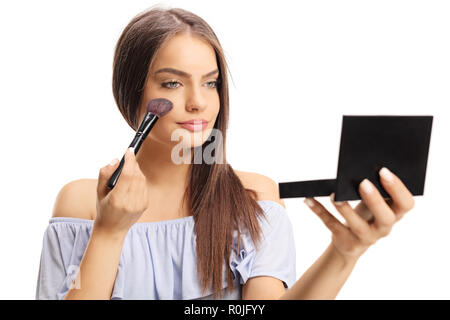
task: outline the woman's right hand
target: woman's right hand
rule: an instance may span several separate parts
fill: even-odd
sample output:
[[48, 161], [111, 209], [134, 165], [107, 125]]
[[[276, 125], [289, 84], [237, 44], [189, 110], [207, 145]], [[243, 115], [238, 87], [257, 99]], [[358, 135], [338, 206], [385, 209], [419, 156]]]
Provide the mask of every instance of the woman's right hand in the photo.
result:
[[148, 206], [148, 197], [149, 193], [145, 176], [140, 169], [139, 165], [136, 160], [134, 152], [128, 148], [124, 157], [124, 164], [120, 175], [114, 188], [111, 191], [107, 186], [107, 182], [119, 165], [120, 161], [116, 161], [114, 165], [108, 165], [100, 169], [97, 188], [97, 205], [96, 203], [97, 213], [94, 223], [96, 227], [109, 233], [126, 235], [131, 226], [136, 223]]

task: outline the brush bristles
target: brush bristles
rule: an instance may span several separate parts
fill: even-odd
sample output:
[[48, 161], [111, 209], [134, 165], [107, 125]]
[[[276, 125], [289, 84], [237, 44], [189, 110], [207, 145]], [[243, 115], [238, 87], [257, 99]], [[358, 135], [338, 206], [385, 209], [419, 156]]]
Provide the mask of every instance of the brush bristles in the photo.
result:
[[173, 106], [172, 102], [166, 99], [162, 98], [156, 98], [158, 99], [153, 99], [148, 102], [147, 105], [147, 112], [151, 112], [159, 117], [161, 117], [168, 113], [173, 107]]

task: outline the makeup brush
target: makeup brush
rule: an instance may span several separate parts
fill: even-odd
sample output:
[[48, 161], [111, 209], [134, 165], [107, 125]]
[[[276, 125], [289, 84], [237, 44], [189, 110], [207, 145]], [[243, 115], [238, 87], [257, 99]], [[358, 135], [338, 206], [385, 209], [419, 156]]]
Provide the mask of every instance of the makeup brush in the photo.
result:
[[[160, 118], [169, 112], [173, 107], [172, 102], [166, 99], [162, 98], [156, 98], [158, 99], [153, 99], [148, 102], [146, 108], [147, 112], [138, 129], [134, 138], [128, 148], [134, 147], [134, 151], [135, 155], [136, 155], [141, 145], [159, 118]], [[119, 177], [123, 167], [124, 163], [124, 155], [120, 162], [119, 166], [112, 175], [109, 180], [107, 185], [109, 189], [113, 189]]]

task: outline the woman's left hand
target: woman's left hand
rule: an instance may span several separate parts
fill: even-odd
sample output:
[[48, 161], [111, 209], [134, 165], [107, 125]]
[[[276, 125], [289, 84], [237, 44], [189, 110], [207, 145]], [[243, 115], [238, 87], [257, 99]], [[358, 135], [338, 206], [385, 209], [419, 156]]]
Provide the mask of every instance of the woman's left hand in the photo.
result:
[[[311, 210], [316, 213], [332, 233], [332, 242], [335, 248], [345, 259], [354, 260], [358, 259], [368, 248], [381, 238], [386, 236], [390, 233], [393, 226], [399, 220], [409, 211], [414, 207], [414, 199], [411, 193], [399, 178], [384, 167], [379, 173], [381, 178], [380, 180], [383, 187], [392, 199], [385, 200], [378, 190], [368, 179], [364, 179], [359, 186], [359, 192], [362, 200], [354, 209], [346, 202], [334, 202], [334, 192], [330, 197], [331, 201], [337, 210], [344, 218], [347, 223], [343, 224], [337, 219], [319, 202], [313, 198], [304, 199], [307, 205], [310, 199], [312, 203]], [[369, 221], [361, 217], [368, 214], [372, 217]]]

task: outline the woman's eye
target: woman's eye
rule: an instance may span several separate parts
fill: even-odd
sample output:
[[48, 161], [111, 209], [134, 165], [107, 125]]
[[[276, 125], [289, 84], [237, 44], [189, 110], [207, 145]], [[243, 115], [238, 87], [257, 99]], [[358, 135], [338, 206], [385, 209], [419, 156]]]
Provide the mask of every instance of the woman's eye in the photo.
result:
[[170, 82], [166, 82], [162, 83], [162, 87], [170, 89], [176, 88], [178, 88], [172, 85], [174, 84], [179, 84], [179, 82], [177, 81], [168, 81]]
[[217, 80], [213, 81], [207, 82], [207, 86], [210, 88], [215, 88], [217, 87], [217, 83], [218, 81]]
[[[162, 83], [162, 87], [169, 89], [174, 89], [179, 87], [180, 83], [177, 81], [170, 81]], [[210, 81], [206, 83], [207, 87], [210, 88], [216, 88], [218, 83], [218, 81], [216, 80], [214, 81]]]

